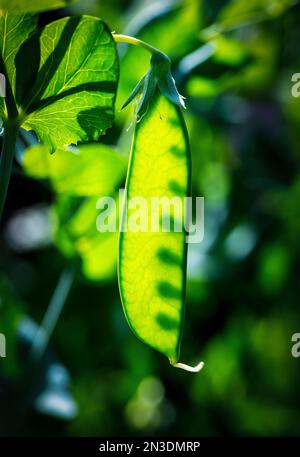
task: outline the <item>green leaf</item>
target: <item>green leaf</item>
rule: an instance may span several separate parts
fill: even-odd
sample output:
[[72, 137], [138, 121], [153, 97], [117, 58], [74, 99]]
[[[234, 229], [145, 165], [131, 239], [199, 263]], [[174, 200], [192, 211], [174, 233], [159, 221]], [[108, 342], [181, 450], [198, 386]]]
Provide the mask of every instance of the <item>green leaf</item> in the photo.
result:
[[48, 25], [44, 28], [39, 37], [40, 53], [40, 66], [37, 80], [27, 98], [23, 101], [24, 121], [22, 127], [28, 130], [34, 130], [40, 139], [52, 152], [58, 148], [70, 144], [77, 144], [77, 142], [95, 140], [111, 126], [114, 116], [114, 107], [118, 75], [118, 60], [114, 41], [106, 25], [97, 18], [84, 16], [80, 17], [63, 18]]
[[44, 11], [66, 7], [66, 6], [75, 1], [73, 0], [15, 0], [0, 0], [0, 17], [5, 11], [21, 13], [28, 12], [39, 12]]
[[[116, 276], [118, 237], [117, 231], [101, 233], [97, 230], [96, 222], [100, 212], [97, 208], [97, 202], [100, 197], [114, 195], [125, 177], [127, 160], [111, 147], [101, 144], [90, 144], [66, 150], [60, 150], [54, 155], [47, 154], [46, 148], [41, 145], [31, 147], [26, 150], [22, 159], [22, 166], [27, 175], [37, 179], [47, 179], [57, 195], [52, 210], [56, 222], [54, 233], [55, 242], [65, 256], [73, 259], [80, 258], [82, 271], [86, 278], [95, 281], [107, 281]], [[117, 228], [118, 220], [118, 210], [115, 222]]]
[[287, 9], [294, 5], [298, 1], [292, 0], [251, 0], [251, 2], [246, 2], [243, 0], [234, 0], [222, 9], [218, 22], [220, 24], [224, 27], [230, 27], [235, 26], [241, 23], [246, 23], [252, 19], [260, 18], [260, 14], [267, 15], [264, 17], [275, 17], [280, 15]]
[[[7, 95], [7, 102], [16, 106], [22, 127], [28, 130], [34, 130], [38, 137], [52, 152], [69, 144], [76, 144], [80, 141], [97, 140], [112, 124], [114, 116], [114, 108], [119, 69], [115, 43], [106, 25], [98, 19], [86, 16], [80, 17], [64, 18], [47, 25], [40, 33], [36, 33], [36, 16], [25, 14], [5, 14], [0, 17], [0, 44], [2, 52], [1, 71], [6, 75]], [[7, 115], [3, 97], [0, 101], [0, 115], [3, 119]]]
[[[81, 269], [84, 276], [91, 281], [98, 281], [105, 282], [110, 281], [116, 277], [117, 269], [118, 231], [101, 233], [97, 229], [96, 223], [99, 212], [97, 205], [98, 198], [92, 197], [83, 199], [75, 198], [67, 194], [68, 195], [61, 195], [53, 207], [53, 213], [56, 220], [55, 240], [58, 247], [62, 252], [66, 256], [73, 259], [79, 258], [81, 262]], [[115, 218], [116, 228], [118, 223], [118, 211], [116, 220]]]
[[[149, 230], [151, 223], [148, 216], [147, 231], [125, 231], [120, 233], [119, 256], [119, 282], [124, 312], [131, 328], [142, 341], [166, 355], [173, 364], [178, 360], [184, 312], [186, 271], [186, 255], [187, 251], [183, 226], [183, 218], [178, 219], [182, 230], [176, 233], [171, 222], [171, 232], [161, 231], [154, 233]], [[130, 199], [137, 197], [145, 197], [149, 209], [152, 197], [167, 197], [171, 199], [177, 196], [181, 207], [184, 198], [189, 192], [190, 166], [190, 156], [186, 128], [179, 108], [163, 96], [156, 96], [146, 114], [136, 126], [135, 135], [133, 142], [126, 186], [127, 192], [127, 221], [133, 216], [135, 209], [130, 207]], [[171, 207], [164, 215], [174, 218]]]
[[213, 58], [216, 62], [234, 67], [242, 64], [246, 59], [247, 55], [246, 48], [242, 41], [237, 40], [227, 36], [219, 35], [210, 41], [210, 44], [215, 47], [215, 52]]
[[295, 5], [300, 0], [253, 0], [249, 1], [241, 0], [233, 0], [221, 9], [221, 11], [215, 23], [207, 28], [203, 29], [201, 32], [201, 36], [206, 39], [209, 39], [216, 34], [228, 31], [247, 25], [274, 18], [281, 15], [285, 11]]
[[[0, 13], [0, 38], [1, 60], [1, 72], [5, 73], [7, 79], [12, 91], [12, 94], [15, 98], [16, 94], [18, 60], [16, 58], [23, 42], [35, 32], [37, 28], [37, 16], [26, 14], [10, 14], [6, 13], [2, 15]], [[4, 98], [0, 98], [0, 115], [3, 119], [6, 116]]]
[[110, 147], [102, 144], [88, 144], [75, 148], [59, 150], [55, 156], [47, 154], [46, 148], [42, 145], [37, 145], [26, 149], [22, 161], [23, 168], [27, 174], [36, 179], [48, 179], [56, 193], [61, 194], [67, 193], [71, 195], [84, 196], [93, 196], [110, 195], [115, 189], [116, 185], [120, 183], [125, 174], [126, 166], [126, 161], [124, 157], [119, 154]]
[[200, 76], [194, 76], [189, 79], [187, 83], [186, 90], [189, 97], [214, 97], [218, 95], [225, 90], [233, 88], [236, 81], [235, 80], [234, 76], [224, 74], [220, 77], [216, 79], [211, 79]]
[[257, 93], [257, 91], [265, 92], [273, 77], [278, 53], [278, 43], [274, 36], [260, 28], [252, 37], [243, 42], [232, 39], [225, 36], [219, 35], [210, 41], [214, 46], [215, 51], [212, 60], [218, 64], [224, 64], [231, 68], [217, 77], [211, 78], [211, 73], [208, 77], [192, 74], [188, 80], [186, 86], [186, 92], [189, 97], [214, 97], [223, 92], [231, 90], [238, 91], [245, 93]]

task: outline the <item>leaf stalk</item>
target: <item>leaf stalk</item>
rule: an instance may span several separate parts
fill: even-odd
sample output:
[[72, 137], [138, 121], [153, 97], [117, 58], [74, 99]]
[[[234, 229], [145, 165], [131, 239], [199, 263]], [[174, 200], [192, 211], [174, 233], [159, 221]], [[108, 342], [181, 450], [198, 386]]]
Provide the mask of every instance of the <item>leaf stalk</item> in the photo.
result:
[[19, 126], [16, 120], [7, 121], [4, 127], [4, 135], [2, 148], [0, 162], [0, 222], [2, 216], [8, 189], [13, 163], [15, 151], [17, 135]]
[[75, 275], [75, 268], [65, 269], [60, 277], [41, 324], [33, 341], [30, 351], [30, 358], [36, 362], [41, 359], [47, 348], [50, 339], [53, 333], [62, 311], [74, 281]]

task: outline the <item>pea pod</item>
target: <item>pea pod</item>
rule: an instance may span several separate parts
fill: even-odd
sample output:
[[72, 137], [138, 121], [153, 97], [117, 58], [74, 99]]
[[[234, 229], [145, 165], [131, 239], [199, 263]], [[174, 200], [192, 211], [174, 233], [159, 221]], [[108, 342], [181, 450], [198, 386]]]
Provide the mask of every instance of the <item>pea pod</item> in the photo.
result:
[[[156, 93], [146, 113], [136, 125], [130, 158], [126, 184], [126, 199], [123, 210], [123, 228], [120, 234], [119, 253], [119, 283], [124, 313], [133, 332], [144, 342], [167, 356], [173, 365], [178, 361], [184, 316], [186, 279], [187, 246], [184, 225], [184, 217], [178, 218], [179, 205], [184, 209], [184, 197], [189, 196], [191, 163], [187, 132], [180, 108], [164, 97]], [[163, 219], [160, 220], [160, 228], [159, 232], [151, 230], [153, 219], [153, 197], [175, 199], [174, 206], [170, 208], [169, 215], [172, 223], [170, 231], [162, 231]], [[145, 230], [132, 230], [129, 223], [138, 207], [131, 202], [137, 197], [147, 203], [146, 224], [142, 224]]]

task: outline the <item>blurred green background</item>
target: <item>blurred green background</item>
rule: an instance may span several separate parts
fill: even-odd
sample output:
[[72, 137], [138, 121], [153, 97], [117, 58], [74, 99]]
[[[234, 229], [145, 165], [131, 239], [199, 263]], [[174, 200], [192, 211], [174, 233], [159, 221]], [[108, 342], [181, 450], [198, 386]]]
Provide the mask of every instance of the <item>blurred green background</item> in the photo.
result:
[[[186, 98], [187, 109], [184, 113], [190, 135], [193, 166], [192, 195], [205, 197], [205, 234], [203, 243], [189, 245], [186, 319], [180, 360], [189, 363], [206, 362], [203, 371], [195, 375], [172, 368], [163, 356], [148, 348], [132, 334], [123, 316], [116, 278], [116, 235], [98, 233], [96, 229], [96, 201], [101, 195], [114, 194], [124, 183], [132, 130], [133, 113], [130, 108], [120, 112], [120, 107], [148, 66], [149, 55], [140, 49], [120, 45], [121, 69], [115, 125], [100, 141], [101, 145], [83, 146], [80, 167], [65, 161], [62, 153], [47, 158], [43, 166], [37, 163], [34, 136], [24, 133], [18, 144], [17, 159], [10, 187], [0, 238], [0, 332], [6, 335], [8, 356], [0, 361], [0, 434], [83, 436], [89, 435], [266, 436], [300, 435], [300, 360], [291, 356], [292, 335], [300, 330], [300, 259], [300, 99], [292, 96], [292, 75], [300, 71], [300, 6], [296, 0], [194, 0], [168, 1], [83, 0], [71, 8], [40, 15], [40, 26], [67, 14], [89, 14], [101, 17], [113, 31], [137, 36], [164, 51], [172, 58], [173, 70], [180, 91]], [[58, 282], [67, 293], [70, 274], [74, 276], [63, 310], [46, 352], [36, 368], [29, 363], [28, 352]]]

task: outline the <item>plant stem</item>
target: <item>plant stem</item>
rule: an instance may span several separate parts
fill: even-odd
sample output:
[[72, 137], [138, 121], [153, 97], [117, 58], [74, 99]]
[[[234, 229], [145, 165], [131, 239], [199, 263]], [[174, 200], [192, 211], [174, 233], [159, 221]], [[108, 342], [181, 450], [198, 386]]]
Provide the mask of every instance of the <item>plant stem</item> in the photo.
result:
[[138, 46], [146, 50], [152, 54], [157, 53], [162, 53], [161, 51], [149, 44], [143, 41], [133, 37], [126, 35], [119, 34], [115, 34], [113, 33], [112, 35], [114, 39], [117, 43], [125, 43], [133, 45]]
[[4, 127], [4, 134], [3, 143], [0, 162], [0, 222], [2, 215], [3, 211], [7, 194], [8, 187], [10, 179], [12, 168], [15, 150], [18, 128], [17, 122], [13, 121], [8, 121]]
[[64, 271], [60, 277], [43, 319], [32, 344], [29, 355], [32, 361], [37, 362], [41, 359], [44, 354], [59, 318], [73, 283], [75, 275], [75, 269], [71, 268]]

